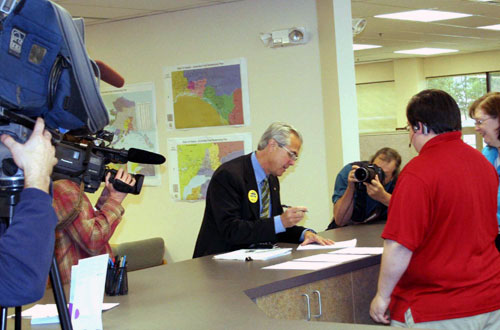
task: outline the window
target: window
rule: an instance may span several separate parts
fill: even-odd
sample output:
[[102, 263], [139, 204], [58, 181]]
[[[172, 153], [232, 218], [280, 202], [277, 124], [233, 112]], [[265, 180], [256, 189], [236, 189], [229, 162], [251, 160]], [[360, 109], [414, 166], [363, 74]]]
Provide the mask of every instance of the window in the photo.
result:
[[[439, 89], [443, 90], [450, 94], [456, 101], [462, 113], [462, 127], [474, 127], [474, 122], [468, 115], [468, 109], [471, 103], [483, 95], [487, 92], [487, 73], [481, 73], [475, 74], [440, 77], [427, 78], [427, 88]], [[500, 73], [495, 78], [495, 82], [500, 89]]]
[[357, 100], [358, 108], [359, 133], [380, 132], [394, 132], [394, 129], [397, 125], [397, 113], [395, 87], [394, 81], [389, 81], [387, 82], [381, 82], [356, 85]]

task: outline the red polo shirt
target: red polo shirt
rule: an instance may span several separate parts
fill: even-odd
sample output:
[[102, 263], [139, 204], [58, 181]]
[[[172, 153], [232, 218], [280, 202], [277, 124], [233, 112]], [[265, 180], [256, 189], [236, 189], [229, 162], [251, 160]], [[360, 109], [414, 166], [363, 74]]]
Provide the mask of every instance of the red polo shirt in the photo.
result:
[[449, 132], [434, 137], [424, 145], [418, 156], [408, 163], [400, 175], [389, 206], [388, 220], [382, 238], [396, 241], [413, 252], [408, 268], [397, 284], [392, 294], [390, 308], [391, 318], [404, 323], [404, 312], [410, 307], [415, 322], [433, 321], [471, 316], [500, 309], [500, 254], [497, 250], [494, 243], [498, 230], [496, 217], [497, 203], [498, 176], [494, 168], [478, 151], [462, 142], [460, 132]]

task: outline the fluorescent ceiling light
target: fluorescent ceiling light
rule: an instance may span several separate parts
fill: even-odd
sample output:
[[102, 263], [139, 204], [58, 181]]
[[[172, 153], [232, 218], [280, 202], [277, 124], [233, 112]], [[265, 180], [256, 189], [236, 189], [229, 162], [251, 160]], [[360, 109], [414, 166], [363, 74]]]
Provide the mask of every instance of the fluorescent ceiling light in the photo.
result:
[[393, 19], [414, 21], [425, 22], [431, 22], [435, 21], [466, 17], [473, 15], [467, 14], [451, 12], [440, 11], [432, 10], [415, 10], [413, 11], [409, 11], [389, 14], [377, 15], [374, 17], [380, 18], [384, 18]]
[[395, 51], [394, 53], [408, 54], [423, 55], [432, 55], [445, 53], [458, 52], [458, 50], [451, 49], [431, 48], [419, 48], [417, 49]]
[[354, 51], [367, 49], [378, 48], [383, 47], [379, 45], [361, 44], [353, 44], [353, 49]]
[[495, 25], [482, 26], [476, 28], [482, 29], [493, 30], [499, 31], [500, 29], [500, 24], [497, 24]]

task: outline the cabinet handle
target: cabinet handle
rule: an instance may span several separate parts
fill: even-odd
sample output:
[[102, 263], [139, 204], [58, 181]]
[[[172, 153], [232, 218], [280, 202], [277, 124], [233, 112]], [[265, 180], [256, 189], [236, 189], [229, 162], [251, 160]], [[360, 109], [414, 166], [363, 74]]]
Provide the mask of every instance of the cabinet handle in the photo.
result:
[[316, 318], [320, 318], [322, 315], [322, 310], [321, 295], [319, 290], [315, 290], [314, 289], [313, 294], [317, 294], [318, 298], [319, 313], [316, 315], [312, 315]]
[[309, 321], [311, 320], [311, 312], [310, 303], [310, 299], [308, 294], [303, 294], [301, 295], [306, 297], [307, 307], [307, 316], [306, 320]]

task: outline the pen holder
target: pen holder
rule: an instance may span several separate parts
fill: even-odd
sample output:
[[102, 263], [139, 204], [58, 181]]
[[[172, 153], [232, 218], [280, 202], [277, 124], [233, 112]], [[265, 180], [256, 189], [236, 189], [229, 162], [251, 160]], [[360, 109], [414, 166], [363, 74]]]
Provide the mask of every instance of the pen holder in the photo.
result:
[[105, 291], [106, 295], [112, 296], [119, 295], [126, 295], [128, 292], [128, 285], [127, 268], [126, 266], [122, 267], [113, 267], [109, 266], [107, 270], [106, 280], [105, 285]]

